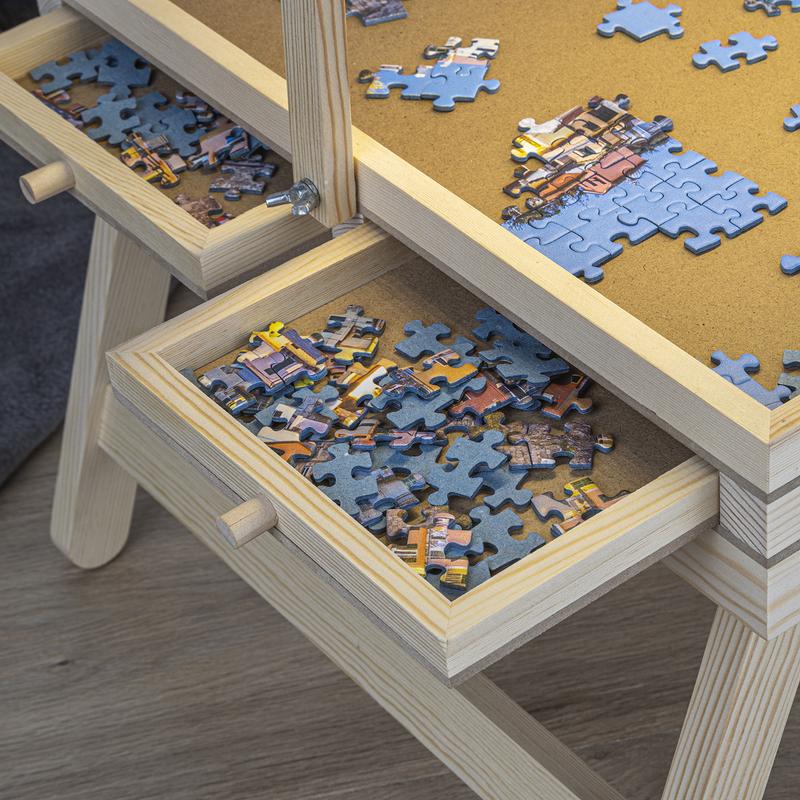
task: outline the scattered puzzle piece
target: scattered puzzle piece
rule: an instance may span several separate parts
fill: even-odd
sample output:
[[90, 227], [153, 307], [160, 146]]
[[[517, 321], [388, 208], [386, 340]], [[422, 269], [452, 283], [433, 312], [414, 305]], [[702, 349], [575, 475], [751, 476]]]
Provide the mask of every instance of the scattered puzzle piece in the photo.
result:
[[777, 16], [781, 14], [781, 6], [789, 6], [794, 13], [800, 11], [800, 0], [744, 0], [744, 8], [748, 11], [752, 11], [763, 10], [769, 16]]
[[783, 273], [791, 276], [800, 273], [800, 257], [788, 255], [781, 256], [780, 266]]
[[504, 434], [498, 431], [488, 431], [477, 441], [465, 438], [458, 438], [448, 449], [446, 455], [447, 461], [456, 461], [458, 465], [448, 465], [436, 464], [424, 474], [427, 481], [436, 490], [428, 496], [428, 502], [434, 505], [447, 505], [450, 496], [474, 498], [483, 484], [482, 476], [473, 474], [480, 469], [494, 469], [499, 466], [507, 459], [507, 455], [494, 448], [504, 441]]
[[[800, 372], [793, 374], [784, 371], [780, 376], [778, 381], [779, 385], [788, 388], [791, 393], [790, 397], [794, 398], [800, 395]], [[800, 370], [800, 350], [785, 350], [783, 354], [783, 365], [786, 370]]]
[[714, 40], [700, 44], [700, 52], [693, 56], [692, 61], [695, 67], [703, 69], [712, 64], [716, 65], [723, 73], [738, 69], [741, 65], [740, 57], [745, 59], [746, 63], [751, 64], [767, 59], [768, 52], [776, 50], [778, 46], [777, 39], [773, 36], [766, 36], [759, 39], [743, 31], [728, 37], [728, 45], [722, 45], [721, 40]]
[[614, 504], [628, 494], [626, 490], [611, 498], [604, 495], [600, 489], [590, 478], [586, 477], [565, 484], [564, 488], [565, 500], [557, 500], [550, 491], [533, 497], [533, 507], [538, 517], [544, 522], [553, 516], [559, 517], [561, 522], [551, 524], [551, 534], [557, 537], [576, 527], [582, 522]]
[[395, 350], [407, 358], [416, 359], [423, 355], [437, 353], [443, 348], [440, 339], [450, 336], [451, 331], [449, 327], [441, 323], [434, 323], [427, 326], [423, 324], [421, 320], [414, 320], [404, 325], [404, 331], [408, 338], [395, 345]]
[[440, 60], [454, 55], [474, 59], [493, 59], [498, 55], [500, 43], [499, 39], [495, 39], [480, 37], [472, 39], [469, 47], [463, 47], [461, 37], [455, 36], [449, 36], [444, 45], [427, 45], [423, 51], [423, 57], [429, 60], [433, 59]]
[[192, 198], [185, 194], [181, 193], [174, 198], [175, 203], [186, 211], [207, 228], [213, 228], [224, 223], [234, 216], [224, 211], [220, 204], [213, 198], [209, 196], [204, 198]]
[[87, 50], [74, 52], [62, 61], [52, 61], [39, 65], [30, 71], [31, 78], [38, 82], [48, 78], [47, 82], [40, 85], [41, 91], [47, 94], [68, 88], [75, 79], [85, 82], [95, 81], [97, 77], [97, 71], [101, 61], [98, 51]]
[[[372, 462], [368, 452], [351, 453], [347, 443], [339, 443], [329, 447], [327, 452], [331, 459], [313, 465], [312, 474], [320, 489], [353, 517], [361, 511], [358, 503], [378, 494], [377, 480], [368, 474], [372, 469]], [[319, 482], [333, 479], [333, 485], [326, 485]], [[358, 477], [355, 472], [361, 473]]]
[[390, 467], [372, 469], [368, 476], [377, 480], [378, 492], [376, 496], [368, 499], [359, 501], [359, 512], [356, 516], [357, 521], [366, 527], [376, 530], [385, 527], [385, 511], [389, 508], [398, 508], [403, 509], [418, 505], [420, 501], [413, 492], [426, 488], [427, 483], [422, 475], [411, 473], [399, 478]]
[[485, 379], [479, 376], [466, 383], [455, 387], [443, 386], [439, 388], [437, 394], [426, 400], [415, 395], [406, 396], [403, 401], [401, 407], [388, 413], [387, 418], [392, 425], [401, 430], [407, 430], [421, 425], [429, 429], [436, 429], [445, 423], [447, 418], [444, 410], [459, 400], [466, 391], [481, 391], [485, 385]]
[[780, 385], [772, 390], [768, 390], [752, 377], [751, 373], [757, 372], [760, 367], [760, 362], [754, 355], [746, 353], [736, 359], [730, 359], [722, 350], [715, 350], [711, 355], [711, 359], [717, 366], [712, 370], [770, 409], [778, 408], [789, 397], [790, 391], [785, 387]]
[[151, 78], [152, 71], [147, 61], [129, 47], [118, 40], [112, 39], [102, 45], [97, 57], [100, 62], [97, 73], [97, 83], [113, 86], [109, 99], [118, 100], [130, 97], [132, 88], [148, 86]]
[[671, 4], [664, 8], [660, 8], [649, 2], [635, 2], [631, 0], [617, 0], [617, 10], [606, 14], [603, 22], [597, 26], [597, 31], [601, 36], [610, 37], [619, 31], [624, 33], [640, 42], [645, 41], [662, 33], [666, 33], [673, 39], [683, 36], [684, 31], [678, 18], [682, 12], [680, 6]]
[[581, 414], [587, 414], [593, 408], [593, 402], [591, 398], [583, 396], [591, 382], [589, 378], [579, 372], [573, 372], [566, 382], [551, 382], [542, 393], [543, 404], [540, 410], [543, 415], [560, 420], [572, 410], [576, 411]]
[[135, 98], [112, 100], [105, 96], [100, 98], [96, 106], [85, 111], [81, 116], [84, 123], [90, 123], [98, 120], [100, 124], [93, 127], [85, 128], [84, 132], [91, 138], [97, 141], [107, 139], [109, 144], [120, 145], [127, 137], [128, 132], [139, 126], [140, 120], [134, 113], [137, 103]]
[[333, 358], [337, 363], [349, 365], [356, 361], [369, 361], [374, 355], [379, 343], [379, 337], [385, 326], [385, 321], [363, 316], [363, 308], [349, 304], [344, 315], [331, 315], [328, 320], [326, 330], [314, 335], [312, 339], [321, 350], [333, 353]]
[[563, 431], [552, 430], [549, 423], [527, 423], [515, 422], [510, 425], [508, 436], [509, 444], [502, 445], [497, 449], [509, 456], [509, 468], [513, 471], [527, 471], [531, 469], [551, 469], [555, 467], [557, 457], [570, 457], [569, 467], [574, 470], [592, 469], [594, 450], [607, 453], [613, 449], [614, 442], [612, 437], [606, 434], [593, 435], [591, 425], [583, 422], [565, 423]]
[[78, 129], [83, 129], [84, 124], [81, 118], [83, 112], [87, 110], [87, 107], [77, 102], [66, 105], [71, 99], [69, 94], [63, 90], [56, 90], [47, 94], [41, 89], [36, 89], [32, 93], [45, 105]]
[[508, 509], [493, 514], [487, 506], [478, 506], [468, 513], [475, 524], [471, 530], [472, 536], [472, 549], [480, 547], [482, 551], [487, 543], [495, 553], [485, 559], [487, 567], [493, 571], [503, 568], [525, 556], [545, 544], [545, 539], [533, 531], [524, 538], [518, 539], [510, 534], [523, 528], [523, 522], [515, 513]]
[[512, 472], [507, 464], [495, 469], [481, 474], [483, 479], [483, 488], [492, 490], [492, 493], [484, 497], [484, 503], [494, 510], [500, 507], [506, 503], [510, 503], [519, 509], [529, 506], [534, 494], [528, 489], [520, 488], [520, 484], [526, 480], [528, 473]]
[[263, 194], [268, 180], [273, 176], [277, 168], [274, 164], [256, 162], [224, 162], [221, 167], [222, 176], [212, 181], [209, 185], [209, 192], [224, 192], [225, 199], [232, 201], [240, 200], [242, 194]]
[[795, 104], [790, 108], [791, 116], [785, 118], [783, 124], [785, 129], [790, 132], [794, 132], [800, 129], [800, 104]]
[[162, 157], [159, 153], [167, 143], [165, 137], [161, 136], [145, 141], [138, 132], [133, 132], [120, 156], [120, 160], [132, 169], [143, 167], [142, 177], [149, 182], [158, 182], [163, 188], [170, 188], [178, 184], [180, 180], [177, 174], [186, 169], [186, 163], [177, 155]]

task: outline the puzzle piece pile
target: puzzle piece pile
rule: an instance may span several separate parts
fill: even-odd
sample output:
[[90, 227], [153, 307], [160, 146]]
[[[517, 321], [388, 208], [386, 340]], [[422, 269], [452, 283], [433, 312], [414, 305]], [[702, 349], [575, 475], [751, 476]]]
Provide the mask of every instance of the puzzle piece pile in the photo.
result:
[[720, 232], [732, 238], [763, 222], [762, 209], [774, 214], [785, 208], [788, 201], [773, 193], [758, 195], [758, 185], [734, 171], [717, 174], [717, 164], [693, 151], [680, 152], [683, 145], [668, 136], [674, 125], [671, 119], [659, 115], [650, 123], [629, 113], [630, 99], [620, 94], [613, 101], [595, 97], [542, 124], [531, 118], [520, 120], [519, 129], [524, 132], [514, 139], [510, 157], [521, 165], [504, 191], [515, 199], [526, 195], [525, 209], [513, 205], [503, 210], [504, 227], [576, 276], [592, 283], [604, 278], [603, 263], [622, 254], [621, 238], [635, 245], [659, 232], [674, 238], [685, 232], [691, 233], [683, 245], [696, 256], [720, 245]]
[[592, 410], [588, 379], [497, 312], [487, 307], [478, 312], [474, 339], [455, 335], [444, 324], [409, 321], [392, 357], [375, 357], [386, 323], [352, 304], [342, 313], [329, 316], [325, 330], [303, 334], [276, 321], [251, 334], [248, 343], [222, 364], [183, 373], [285, 460], [449, 597], [465, 591], [545, 543], [547, 535], [533, 529], [549, 520], [549, 536], [558, 536], [619, 499], [606, 497], [590, 478], [572, 480], [565, 486], [563, 499], [529, 489], [526, 482], [561, 463], [578, 472], [592, 469], [595, 452], [609, 453], [615, 443], [610, 435], [593, 433], [590, 423], [564, 419], [572, 412], [584, 415]]
[[442, 46], [428, 45], [424, 48], [423, 57], [428, 60], [436, 60], [435, 65], [420, 65], [414, 74], [404, 73], [401, 65], [383, 65], [377, 70], [362, 70], [358, 77], [359, 83], [367, 83], [366, 97], [372, 99], [386, 99], [395, 87], [403, 90], [400, 95], [403, 100], [433, 99], [433, 108], [438, 111], [452, 111], [457, 101], [474, 101], [480, 91], [495, 93], [501, 88], [498, 80], [486, 78], [491, 59], [495, 58], [499, 50], [499, 39], [475, 38], [468, 47], [463, 47], [461, 38], [452, 35]]
[[[268, 148], [259, 140], [194, 95], [178, 90], [173, 100], [154, 90], [148, 90], [155, 72], [147, 61], [121, 42], [112, 39], [96, 49], [76, 52], [59, 61], [52, 61], [34, 68], [29, 75], [41, 85], [33, 93], [43, 103], [93, 139], [120, 148], [120, 160], [148, 181], [166, 189], [175, 187], [180, 181], [180, 174], [186, 170], [216, 171], [219, 175], [209, 183], [209, 191], [223, 193], [225, 200], [236, 201], [244, 194], [263, 194], [277, 167], [263, 160]], [[182, 193], [174, 200], [207, 227], [214, 227], [232, 218], [213, 197], [191, 198]], [[108, 87], [108, 92], [97, 97], [96, 104], [89, 108], [72, 102], [67, 90], [75, 81]]]

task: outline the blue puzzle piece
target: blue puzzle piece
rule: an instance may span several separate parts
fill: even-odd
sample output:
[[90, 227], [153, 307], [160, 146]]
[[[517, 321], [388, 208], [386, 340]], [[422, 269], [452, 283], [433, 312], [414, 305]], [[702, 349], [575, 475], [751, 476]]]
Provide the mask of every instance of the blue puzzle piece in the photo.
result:
[[697, 255], [707, 252], [721, 244], [721, 239], [716, 233], [723, 230], [730, 238], [743, 231], [734, 221], [739, 218], [737, 212], [731, 209], [718, 213], [706, 206], [692, 203], [689, 208], [684, 204], [669, 205], [668, 211], [677, 213], [666, 222], [660, 225], [659, 229], [664, 233], [673, 238], [677, 238], [681, 233], [688, 232], [694, 235], [685, 239], [684, 244], [685, 248]]
[[117, 40], [110, 40], [101, 46], [98, 57], [102, 62], [98, 69], [97, 77], [98, 83], [112, 86], [109, 99], [118, 100], [130, 97], [132, 88], [148, 86], [153, 72], [146, 60], [126, 45]]
[[314, 391], [311, 387], [305, 387], [295, 390], [291, 395], [292, 399], [297, 400], [302, 403], [311, 400], [316, 400], [324, 405], [318, 412], [338, 422], [338, 416], [331, 410], [331, 406], [339, 400], [339, 393], [336, 388], [330, 385], [326, 385], [318, 391]]
[[40, 85], [41, 90], [46, 94], [68, 88], [76, 78], [82, 82], [96, 81], [98, 68], [102, 62], [97, 50], [88, 50], [71, 53], [63, 62], [51, 61], [38, 66], [30, 71], [31, 78], [38, 82], [45, 78], [50, 78], [49, 81]]
[[174, 106], [170, 106], [160, 115], [158, 123], [159, 132], [167, 136], [171, 146], [180, 156], [184, 157], [195, 154], [199, 148], [199, 139], [204, 132], [202, 128], [198, 127], [196, 118], [193, 112], [187, 109]]
[[800, 257], [788, 255], [781, 256], [780, 266], [783, 273], [791, 276], [800, 273]]
[[531, 502], [533, 495], [531, 490], [519, 488], [519, 485], [527, 479], [527, 473], [512, 472], [504, 465], [496, 469], [482, 474], [484, 488], [491, 489], [492, 493], [484, 497], [484, 503], [494, 510], [506, 503], [510, 503], [519, 508], [528, 506]]
[[408, 338], [395, 345], [395, 350], [410, 359], [417, 359], [423, 355], [436, 353], [444, 348], [439, 339], [449, 336], [451, 332], [449, 327], [441, 323], [434, 323], [426, 327], [420, 320], [414, 320], [404, 325], [404, 331]]
[[[402, 88], [401, 99], [421, 99], [424, 88], [431, 83], [431, 74], [433, 66], [419, 66], [414, 74], [406, 74], [402, 72], [402, 67], [397, 65], [383, 65], [378, 71], [372, 72], [365, 70], [357, 77], [360, 83], [370, 82], [365, 94], [368, 99], [383, 99], [389, 97], [392, 88]], [[445, 84], [443, 78], [438, 83]]]
[[783, 124], [785, 129], [790, 132], [794, 132], [800, 129], [800, 104], [796, 104], [791, 107], [791, 116], [785, 118]]
[[450, 405], [460, 400], [464, 392], [468, 390], [477, 392], [483, 390], [486, 382], [484, 377], [479, 376], [467, 382], [453, 387], [445, 385], [441, 386], [438, 393], [430, 399], [424, 399], [414, 395], [407, 395], [403, 398], [401, 407], [388, 413], [387, 420], [395, 427], [401, 430], [406, 430], [420, 426], [430, 429], [434, 429], [444, 424], [447, 418], [445, 414], [441, 412]]
[[356, 516], [361, 510], [358, 503], [378, 494], [378, 484], [375, 478], [366, 474], [372, 470], [372, 458], [368, 452], [352, 452], [346, 443], [331, 445], [327, 451], [331, 458], [327, 461], [315, 463], [312, 469], [313, 478], [317, 483], [332, 478], [335, 482], [331, 485], [320, 484], [318, 487], [329, 497], [342, 507], [350, 516]]
[[718, 196], [710, 198], [704, 206], [719, 214], [725, 214], [733, 210], [738, 216], [734, 222], [741, 232], [761, 223], [765, 217], [755, 212], [766, 209], [771, 215], [781, 211], [789, 205], [786, 199], [774, 193], [770, 192], [762, 196], [757, 195], [759, 188], [753, 181], [742, 179], [729, 187], [729, 191], [726, 196]]
[[776, 50], [778, 46], [777, 39], [773, 36], [766, 36], [759, 39], [744, 31], [729, 37], [727, 46], [723, 45], [720, 40], [714, 40], [701, 44], [699, 53], [694, 55], [692, 61], [695, 67], [703, 69], [714, 63], [723, 72], [727, 72], [737, 69], [741, 66], [740, 58], [744, 58], [746, 63], [750, 64], [762, 61], [768, 56], [768, 52]]
[[523, 539], [515, 538], [510, 534], [523, 528], [523, 522], [515, 513], [507, 509], [493, 515], [487, 506], [478, 506], [468, 513], [475, 524], [472, 530], [472, 548], [488, 545], [496, 552], [484, 560], [490, 570], [498, 570], [524, 557], [545, 543], [545, 539], [533, 531]]
[[644, 41], [665, 32], [673, 39], [681, 37], [684, 31], [678, 18], [683, 11], [679, 6], [671, 4], [664, 8], [660, 8], [649, 2], [633, 2], [633, 0], [618, 0], [617, 5], [618, 10], [605, 15], [603, 22], [597, 26], [597, 31], [601, 36], [610, 37], [617, 32], [623, 32], [640, 42]]
[[748, 11], [764, 10], [767, 16], [777, 16], [781, 14], [781, 6], [791, 6], [791, 11], [796, 12], [800, 11], [800, 0], [744, 0], [744, 8]]
[[[476, 60], [474, 64], [466, 64], [459, 61], [444, 60], [437, 63], [430, 75], [436, 85], [428, 85], [423, 89], [422, 98], [433, 98], [433, 108], [438, 111], [452, 111], [455, 107], [455, 101], [474, 101], [481, 90], [492, 94], [498, 91], [501, 83], [495, 79], [485, 80], [489, 67], [489, 63]], [[446, 79], [443, 85], [439, 82], [442, 77]]]
[[84, 133], [97, 142], [107, 138], [109, 144], [118, 145], [125, 140], [126, 134], [138, 126], [141, 122], [134, 112], [137, 102], [134, 97], [118, 100], [109, 99], [107, 95], [100, 98], [97, 105], [82, 113], [81, 118], [85, 124], [99, 119], [100, 125], [84, 129]]
[[772, 390], [768, 390], [752, 377], [751, 373], [757, 372], [760, 367], [760, 361], [752, 354], [744, 354], [737, 359], [730, 359], [722, 350], [716, 350], [711, 354], [711, 359], [717, 366], [712, 370], [770, 409], [779, 408], [790, 396], [790, 390], [783, 386], [778, 386]]
[[495, 469], [508, 458], [493, 448], [505, 441], [505, 434], [500, 431], [486, 431], [478, 441], [464, 437], [457, 439], [448, 449], [445, 455], [448, 461], [457, 461], [456, 465], [434, 464], [426, 473], [422, 473], [428, 482], [435, 490], [426, 498], [431, 505], [447, 505], [451, 496], [474, 498], [483, 484], [483, 476], [472, 474], [481, 469]]
[[372, 455], [373, 463], [376, 468], [388, 467], [403, 474], [420, 474], [427, 480], [427, 476], [436, 464], [443, 447], [443, 443], [420, 445], [420, 452], [416, 455], [409, 455], [385, 445], [379, 446], [374, 450]]
[[[779, 385], [789, 389], [792, 397], [800, 396], [800, 373], [792, 374], [783, 371], [780, 376], [778, 381]], [[785, 369], [797, 370], [800, 369], [800, 350], [785, 350], [783, 356], [783, 365]]]
[[136, 130], [146, 139], [163, 131], [163, 127], [159, 126], [159, 121], [161, 117], [165, 112], [169, 102], [168, 98], [156, 90], [137, 98], [136, 115], [140, 121], [140, 125]]
[[551, 351], [532, 337], [529, 338], [536, 344], [519, 344], [503, 339], [494, 340], [492, 349], [480, 353], [485, 360], [493, 364], [496, 372], [505, 380], [525, 380], [531, 390], [538, 390], [550, 383], [552, 376], [562, 374], [570, 370], [569, 365], [561, 359], [553, 356]]

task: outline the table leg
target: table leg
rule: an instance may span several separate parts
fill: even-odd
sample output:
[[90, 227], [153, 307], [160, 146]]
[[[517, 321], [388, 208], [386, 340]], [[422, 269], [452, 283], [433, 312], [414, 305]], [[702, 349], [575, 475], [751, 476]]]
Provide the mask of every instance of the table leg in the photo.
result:
[[800, 626], [791, 629], [769, 642], [754, 633], [733, 615], [720, 608], [717, 612], [663, 795], [664, 800], [760, 800], [763, 796], [800, 679]]
[[71, 561], [83, 568], [99, 567], [116, 557], [126, 542], [136, 487], [136, 481], [97, 447], [99, 428], [108, 381], [104, 355], [107, 350], [163, 321], [170, 278], [169, 273], [134, 242], [97, 217], [95, 225], [86, 281], [51, 522], [51, 535], [54, 542]]

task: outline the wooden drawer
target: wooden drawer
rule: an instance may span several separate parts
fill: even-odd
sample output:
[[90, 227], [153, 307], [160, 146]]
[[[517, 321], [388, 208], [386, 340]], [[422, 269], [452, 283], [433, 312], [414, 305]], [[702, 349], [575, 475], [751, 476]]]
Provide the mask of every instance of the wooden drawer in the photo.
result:
[[[764, 187], [792, 198], [793, 185], [778, 168], [780, 124], [769, 126], [769, 142], [754, 152], [743, 136], [722, 137], [723, 123], [708, 123], [717, 116], [735, 126], [731, 111], [749, 90], [756, 104], [769, 96], [778, 120], [787, 112], [770, 87], [770, 75], [796, 67], [789, 50], [794, 33], [785, 29], [780, 50], [765, 64], [727, 77], [691, 69], [691, 52], [699, 41], [720, 35], [713, 23], [730, 12], [724, 0], [713, 15], [687, 10], [683, 22], [696, 32], [690, 37], [638, 45], [620, 34], [610, 41], [596, 35], [593, 21], [581, 13], [570, 28], [559, 4], [540, 10], [549, 20], [551, 59], [574, 46], [578, 34], [587, 58], [575, 60], [558, 83], [530, 81], [530, 42], [512, 14], [485, 19], [485, 3], [444, 0], [432, 14], [411, 14], [405, 22], [365, 29], [350, 20], [347, 64], [354, 76], [364, 67], [394, 61], [412, 68], [425, 41], [454, 33], [445, 22], [458, 18], [459, 33], [499, 36], [503, 45], [492, 71], [504, 83], [500, 93], [447, 115], [435, 114], [424, 104], [364, 101], [364, 87], [352, 83], [353, 137], [359, 211], [556, 347], [761, 500], [772, 501], [800, 483], [800, 399], [771, 412], [712, 372], [709, 359], [712, 349], [753, 350], [761, 357], [766, 382], [777, 378], [782, 349], [796, 346], [796, 284], [779, 283], [778, 257], [791, 247], [797, 205], [695, 263], [674, 241], [638, 246], [630, 280], [607, 278], [594, 288], [578, 281], [498, 225], [499, 204], [507, 203], [499, 189], [487, 189], [486, 170], [472, 163], [490, 158], [507, 182], [513, 167], [506, 154], [519, 117], [535, 114], [543, 119], [585, 100], [592, 92], [627, 92], [644, 112], [681, 115], [675, 137], [721, 162], [721, 169], [739, 169], [747, 177], [771, 176]], [[287, 151], [290, 145], [278, 2], [253, 3], [253, 26], [243, 26], [218, 4], [192, 0], [66, 0], [176, 74], [191, 70], [190, 85]], [[730, 277], [723, 300], [686, 316], [693, 297], [714, 296], [714, 271]], [[685, 84], [691, 78], [714, 105], [686, 103]], [[762, 314], [773, 314], [779, 325], [760, 325], [751, 300], [758, 295]], [[748, 15], [754, 34], [771, 33], [769, 19]], [[724, 265], [750, 266], [745, 280], [733, 278]], [[616, 84], [620, 59], [635, 66], [626, 72], [624, 87]], [[481, 199], [490, 195], [497, 208], [490, 217]], [[579, 67], [588, 60], [599, 65], [590, 77]], [[684, 275], [704, 279], [695, 291]], [[665, 296], [660, 306], [654, 295], [654, 281]], [[664, 82], [652, 82], [653, 70], [662, 70]]]
[[115, 227], [123, 230], [163, 262], [179, 278], [202, 297], [231, 283], [240, 276], [328, 238], [328, 232], [312, 218], [292, 218], [288, 207], [269, 209], [261, 203], [220, 227], [208, 229], [120, 161], [116, 156], [47, 108], [19, 83], [34, 66], [98, 44], [109, 37], [107, 33], [70, 9], [60, 9], [0, 35], [0, 137], [38, 166], [60, 160], [68, 165], [74, 177], [74, 195]]
[[[447, 680], [459, 678], [485, 665], [686, 542], [717, 520], [719, 508], [718, 472], [607, 392], [602, 394], [603, 417], [597, 419], [620, 435], [618, 449], [591, 473], [610, 495], [622, 488], [635, 489], [632, 494], [451, 602], [407, 567], [381, 543], [178, 371], [198, 368], [233, 350], [255, 329], [272, 319], [296, 322], [299, 330], [315, 330], [333, 312], [352, 302], [388, 319], [382, 349], [401, 337], [402, 323], [412, 318], [443, 319], [468, 332], [474, 310], [483, 303], [372, 224], [365, 224], [120, 347], [107, 356], [112, 384], [119, 398], [204, 473], [243, 500], [266, 495], [277, 510], [279, 531], [318, 564], [354, 602], [373, 615]], [[551, 488], [570, 479], [558, 471]]]

